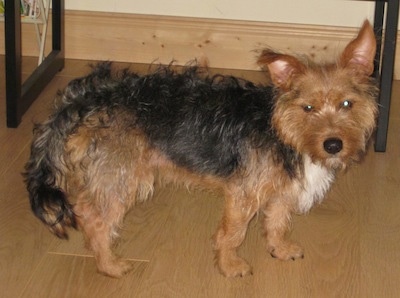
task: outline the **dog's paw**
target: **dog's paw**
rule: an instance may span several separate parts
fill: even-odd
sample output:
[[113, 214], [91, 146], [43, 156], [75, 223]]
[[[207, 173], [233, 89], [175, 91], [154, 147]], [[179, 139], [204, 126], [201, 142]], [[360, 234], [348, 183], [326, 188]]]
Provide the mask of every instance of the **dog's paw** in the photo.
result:
[[284, 242], [277, 245], [272, 245], [268, 247], [268, 251], [269, 251], [272, 257], [282, 260], [286, 261], [289, 260], [293, 260], [301, 258], [304, 258], [304, 255], [302, 247], [295, 243], [288, 242]]
[[133, 269], [134, 264], [131, 262], [125, 260], [119, 259], [115, 259], [115, 260], [102, 264], [98, 264], [98, 270], [100, 273], [110, 277], [116, 278], [120, 278], [126, 274]]
[[243, 259], [239, 257], [235, 254], [229, 254], [223, 255], [219, 254], [217, 261], [217, 265], [221, 274], [225, 276], [226, 277], [243, 277], [248, 275], [252, 275], [252, 269], [250, 265]]

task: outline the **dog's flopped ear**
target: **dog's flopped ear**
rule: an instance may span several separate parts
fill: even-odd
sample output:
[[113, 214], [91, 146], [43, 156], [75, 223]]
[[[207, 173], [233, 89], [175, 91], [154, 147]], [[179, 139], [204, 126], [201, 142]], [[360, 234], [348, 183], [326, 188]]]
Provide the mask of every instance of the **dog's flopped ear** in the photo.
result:
[[363, 25], [359, 32], [357, 37], [348, 44], [341, 55], [339, 63], [343, 67], [351, 69], [358, 73], [369, 76], [373, 73], [374, 67], [374, 61], [376, 50], [376, 39], [371, 24], [366, 20]]
[[293, 56], [282, 54], [280, 54], [268, 49], [264, 49], [256, 62], [264, 69], [268, 70], [271, 79], [273, 84], [277, 87], [281, 89], [286, 90], [290, 88], [293, 78], [298, 75], [303, 73], [305, 70], [305, 65]]

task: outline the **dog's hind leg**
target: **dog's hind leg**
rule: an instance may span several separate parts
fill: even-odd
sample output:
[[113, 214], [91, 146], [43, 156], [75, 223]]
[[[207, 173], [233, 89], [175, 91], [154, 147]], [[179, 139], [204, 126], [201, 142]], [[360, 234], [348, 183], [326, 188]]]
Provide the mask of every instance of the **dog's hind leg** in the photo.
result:
[[81, 201], [76, 204], [74, 210], [77, 216], [78, 224], [82, 231], [86, 239], [88, 248], [93, 251], [95, 258], [97, 267], [99, 272], [108, 276], [119, 278], [132, 269], [133, 264], [131, 262], [123, 260], [113, 254], [112, 246], [125, 213], [125, 209], [121, 202], [117, 199], [113, 198], [110, 200], [111, 204], [106, 212], [101, 210], [94, 205], [87, 201]]
[[244, 240], [250, 220], [253, 218], [259, 207], [257, 201], [244, 197], [237, 198], [239, 197], [230, 194], [225, 197], [225, 208], [223, 217], [219, 228], [214, 236], [214, 247], [216, 255], [216, 262], [219, 269], [222, 274], [228, 277], [246, 276], [247, 275], [252, 274], [252, 268], [246, 261], [237, 255], [237, 250]]

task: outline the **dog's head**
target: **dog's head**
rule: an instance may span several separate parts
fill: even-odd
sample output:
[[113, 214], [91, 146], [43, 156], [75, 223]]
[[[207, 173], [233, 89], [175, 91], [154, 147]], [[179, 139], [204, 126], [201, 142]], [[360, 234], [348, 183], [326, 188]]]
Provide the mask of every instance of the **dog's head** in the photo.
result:
[[347, 45], [335, 63], [318, 64], [289, 55], [277, 53], [270, 50], [264, 50], [258, 59], [258, 63], [268, 71], [271, 80], [276, 90], [276, 97], [275, 108], [272, 123], [279, 137], [284, 143], [293, 147], [301, 154], [307, 154], [312, 160], [334, 168], [343, 168], [352, 161], [359, 160], [360, 156], [365, 152], [367, 143], [375, 127], [377, 108], [376, 100], [377, 90], [376, 85], [370, 77], [374, 68], [374, 60], [376, 48], [376, 41], [371, 25], [365, 21], [356, 38]]

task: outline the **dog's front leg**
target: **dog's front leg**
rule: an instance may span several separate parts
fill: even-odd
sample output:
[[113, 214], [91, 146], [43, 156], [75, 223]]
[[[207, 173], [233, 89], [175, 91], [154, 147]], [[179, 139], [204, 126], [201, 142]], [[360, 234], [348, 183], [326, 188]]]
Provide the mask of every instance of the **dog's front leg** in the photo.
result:
[[239, 198], [231, 194], [225, 197], [225, 208], [223, 217], [219, 227], [214, 237], [214, 246], [216, 257], [216, 263], [220, 271], [224, 276], [231, 277], [245, 276], [251, 274], [252, 274], [252, 268], [246, 261], [237, 255], [237, 249], [242, 243], [245, 237], [248, 225], [250, 221], [258, 210], [258, 204], [256, 200], [244, 197]]
[[286, 239], [285, 238], [287, 232], [290, 228], [291, 216], [292, 209], [288, 203], [277, 200], [267, 204], [263, 210], [265, 215], [264, 228], [266, 234], [267, 244], [267, 248], [272, 257], [282, 260], [294, 260], [298, 258], [303, 258], [303, 249], [297, 244]]

